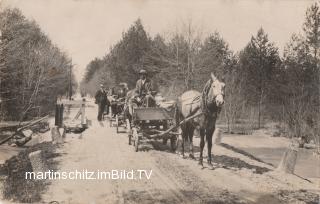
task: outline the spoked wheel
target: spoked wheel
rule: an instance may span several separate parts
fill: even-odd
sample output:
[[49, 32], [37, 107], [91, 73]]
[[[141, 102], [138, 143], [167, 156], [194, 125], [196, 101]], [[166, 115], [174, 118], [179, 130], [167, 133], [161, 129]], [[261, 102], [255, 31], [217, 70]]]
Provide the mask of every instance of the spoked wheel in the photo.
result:
[[128, 142], [130, 146], [132, 143], [132, 139], [133, 135], [132, 137], [133, 133], [132, 135], [131, 125], [129, 119], [126, 119], [126, 131], [128, 134], [128, 136], [129, 142]]
[[129, 133], [131, 132], [131, 127], [130, 120], [128, 119], [126, 119], [126, 132]]
[[112, 127], [112, 114], [109, 118], [109, 126]]
[[116, 127], [116, 132], [119, 133], [119, 117], [117, 114], [115, 119]]
[[133, 128], [132, 131], [132, 135], [134, 142], [135, 151], [138, 152], [139, 140], [139, 136], [138, 132], [136, 128]]
[[130, 131], [128, 134], [128, 144], [131, 145], [132, 143], [132, 133]]
[[138, 150], [140, 139], [139, 134], [138, 134], [136, 139], [135, 142], [135, 151], [138, 152], [139, 148]]

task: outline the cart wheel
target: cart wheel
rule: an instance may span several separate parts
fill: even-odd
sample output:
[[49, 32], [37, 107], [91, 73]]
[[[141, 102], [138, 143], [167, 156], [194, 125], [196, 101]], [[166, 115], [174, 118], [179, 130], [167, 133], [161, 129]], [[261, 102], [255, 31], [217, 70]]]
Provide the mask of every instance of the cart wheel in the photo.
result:
[[164, 146], [165, 145], [167, 144], [167, 140], [169, 139], [165, 138], [164, 138], [162, 142]]
[[112, 127], [112, 114], [109, 118], [109, 126]]
[[119, 118], [117, 114], [115, 119], [116, 127], [116, 132], [119, 133]]
[[139, 141], [139, 136], [136, 128], [133, 128], [132, 130], [132, 134], [134, 143], [135, 150], [137, 153], [138, 149]]
[[172, 135], [170, 139], [171, 149], [174, 153], [175, 152], [178, 146], [178, 136], [174, 135]]
[[139, 142], [140, 138], [138, 134], [137, 137], [135, 141], [135, 151], [138, 152], [138, 150]]
[[127, 133], [130, 133], [131, 131], [131, 125], [129, 119], [126, 119], [126, 129]]
[[132, 135], [133, 134], [129, 133], [128, 136], [129, 141], [128, 144], [131, 145], [132, 143]]

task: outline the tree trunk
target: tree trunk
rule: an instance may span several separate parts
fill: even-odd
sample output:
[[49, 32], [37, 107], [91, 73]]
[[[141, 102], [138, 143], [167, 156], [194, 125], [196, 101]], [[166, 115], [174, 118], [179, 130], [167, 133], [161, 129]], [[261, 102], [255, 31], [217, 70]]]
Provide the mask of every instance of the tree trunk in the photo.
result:
[[262, 128], [261, 127], [261, 109], [263, 98], [263, 92], [264, 92], [262, 88], [260, 91], [259, 101], [258, 106], [258, 129]]

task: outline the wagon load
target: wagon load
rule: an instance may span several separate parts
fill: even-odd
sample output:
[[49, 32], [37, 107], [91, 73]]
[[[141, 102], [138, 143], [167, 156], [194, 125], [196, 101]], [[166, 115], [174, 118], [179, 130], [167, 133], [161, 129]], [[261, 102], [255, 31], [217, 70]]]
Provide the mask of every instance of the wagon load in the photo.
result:
[[176, 102], [175, 100], [166, 100], [162, 95], [158, 94], [155, 97], [156, 105], [161, 108], [165, 109], [169, 114], [172, 117], [174, 117], [174, 114]]

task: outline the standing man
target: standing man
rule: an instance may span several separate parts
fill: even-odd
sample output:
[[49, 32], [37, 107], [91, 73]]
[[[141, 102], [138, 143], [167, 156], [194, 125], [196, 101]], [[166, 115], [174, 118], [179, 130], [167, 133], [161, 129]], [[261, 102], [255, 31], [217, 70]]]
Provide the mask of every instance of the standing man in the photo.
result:
[[98, 104], [98, 118], [97, 116], [98, 121], [101, 121], [102, 119], [103, 114], [106, 106], [107, 104], [107, 94], [105, 90], [104, 91], [104, 87], [103, 84], [100, 84], [100, 89], [96, 92], [95, 99], [95, 103]]

